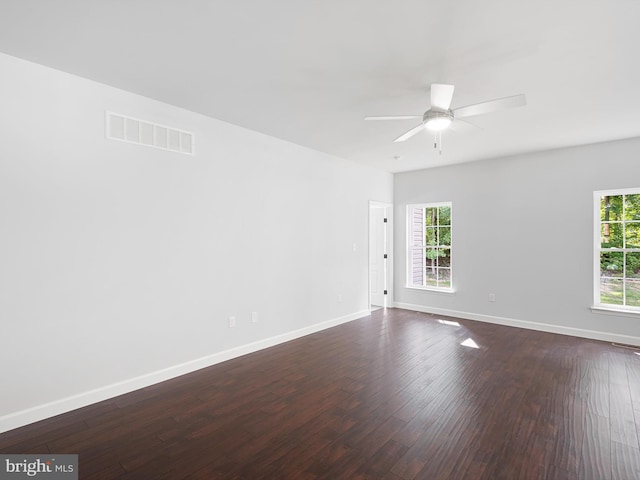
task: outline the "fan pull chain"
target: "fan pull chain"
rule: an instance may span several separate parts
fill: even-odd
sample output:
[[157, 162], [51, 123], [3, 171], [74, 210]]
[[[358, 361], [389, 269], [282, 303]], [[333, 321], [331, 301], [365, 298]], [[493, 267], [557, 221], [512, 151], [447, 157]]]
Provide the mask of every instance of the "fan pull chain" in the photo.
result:
[[442, 155], [442, 133], [443, 132], [439, 131], [438, 132], [434, 132], [434, 149], [438, 149], [439, 150], [439, 154]]

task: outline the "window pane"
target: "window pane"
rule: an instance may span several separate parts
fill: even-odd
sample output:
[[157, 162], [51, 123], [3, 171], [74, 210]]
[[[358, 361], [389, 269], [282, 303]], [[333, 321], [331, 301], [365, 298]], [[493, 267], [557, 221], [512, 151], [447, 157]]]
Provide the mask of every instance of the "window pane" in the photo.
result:
[[626, 254], [626, 261], [625, 270], [627, 278], [636, 278], [640, 279], [640, 252], [631, 252]]
[[626, 295], [626, 305], [633, 306], [640, 306], [640, 279], [628, 279], [625, 281]]
[[636, 194], [632, 195], [625, 195], [625, 220], [640, 220], [640, 194]]
[[451, 278], [450, 272], [451, 274], [450, 269], [439, 268], [437, 273], [438, 277], [438, 285], [441, 287], [449, 288], [451, 285], [450, 276]]
[[431, 207], [429, 208], [425, 208], [425, 225], [428, 226], [436, 226], [437, 224], [437, 207]]
[[423, 286], [423, 268], [424, 256], [422, 248], [411, 248], [411, 284], [414, 286]]
[[439, 212], [439, 225], [450, 225], [451, 223], [451, 207], [445, 206], [447, 207], [440, 207]]
[[424, 227], [424, 207], [413, 207], [410, 211], [410, 217], [409, 219], [412, 233], [410, 239], [412, 246], [424, 246], [424, 235], [423, 231]]
[[623, 248], [622, 224], [618, 223], [605, 223], [601, 225], [601, 248]]
[[601, 197], [601, 203], [600, 207], [601, 213], [601, 220], [604, 221], [622, 220], [622, 195], [615, 195], [611, 196], [605, 196]]
[[624, 253], [620, 252], [600, 252], [600, 277], [623, 277]]
[[439, 230], [439, 245], [444, 246], [450, 246], [451, 244], [451, 227], [441, 227]]
[[437, 228], [435, 227], [427, 227], [425, 230], [425, 244], [428, 245], [434, 246], [438, 244], [437, 237]]
[[623, 279], [601, 278], [600, 283], [600, 302], [606, 304], [623, 305]]
[[438, 263], [438, 259], [441, 255], [441, 249], [433, 248], [428, 248], [425, 252], [426, 262], [426, 266], [429, 267], [436, 267]]
[[626, 241], [625, 248], [640, 248], [640, 223], [626, 223], [625, 227]]
[[438, 260], [438, 266], [443, 267], [450, 267], [451, 265], [450, 250], [448, 249], [440, 249], [440, 254]]
[[425, 280], [425, 285], [428, 286], [437, 286], [437, 280], [436, 273], [437, 269], [433, 268], [434, 269], [429, 269], [426, 271]]

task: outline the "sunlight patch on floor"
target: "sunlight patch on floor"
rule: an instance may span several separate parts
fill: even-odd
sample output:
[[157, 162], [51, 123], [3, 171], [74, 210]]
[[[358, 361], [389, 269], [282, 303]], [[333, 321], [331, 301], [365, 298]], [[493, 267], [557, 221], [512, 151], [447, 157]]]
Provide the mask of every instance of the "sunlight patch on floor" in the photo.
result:
[[443, 324], [460, 327], [459, 326], [461, 325], [458, 322], [446, 320], [438, 319], [437, 321], [442, 324]]
[[469, 338], [467, 339], [460, 344], [463, 346], [464, 346], [472, 348], [476, 348], [476, 349], [480, 348], [473, 339]]

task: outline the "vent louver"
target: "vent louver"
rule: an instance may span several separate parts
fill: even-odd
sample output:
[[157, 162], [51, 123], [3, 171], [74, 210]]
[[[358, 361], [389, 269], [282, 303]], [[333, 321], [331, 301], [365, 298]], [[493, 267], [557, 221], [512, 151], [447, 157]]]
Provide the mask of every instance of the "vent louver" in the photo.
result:
[[194, 135], [189, 132], [171, 127], [165, 126], [110, 112], [106, 112], [106, 136], [108, 139], [143, 145], [164, 150], [186, 154], [193, 155]]

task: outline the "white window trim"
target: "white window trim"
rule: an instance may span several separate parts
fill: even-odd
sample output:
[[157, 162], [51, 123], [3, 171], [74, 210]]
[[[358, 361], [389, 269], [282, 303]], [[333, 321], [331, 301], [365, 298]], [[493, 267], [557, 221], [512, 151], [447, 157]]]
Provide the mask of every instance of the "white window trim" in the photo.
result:
[[420, 286], [418, 286], [407, 284], [405, 287], [408, 289], [423, 291], [426, 291], [434, 293], [452, 294], [456, 292], [454, 288], [452, 287], [447, 288], [443, 287]]
[[[449, 206], [451, 210], [450, 226], [451, 230], [450, 239], [451, 239], [450, 250], [453, 251], [454, 238], [453, 233], [453, 202], [449, 201], [447, 202], [432, 202], [413, 204], [407, 204], [405, 213], [406, 229], [406, 254], [405, 265], [406, 271], [405, 288], [415, 290], [436, 293], [451, 294], [455, 293], [453, 278], [454, 262], [453, 256], [451, 256], [450, 273], [450, 279], [451, 287], [416, 286], [411, 284], [411, 268], [410, 270], [411, 261], [412, 245], [410, 244], [412, 236], [412, 226], [409, 220], [411, 209], [418, 207], [423, 208]], [[424, 235], [424, 224], [423, 226], [423, 237]]]
[[[606, 196], [636, 194], [640, 194], [640, 188], [625, 188], [621, 189], [593, 191], [593, 196], [593, 264], [593, 303], [590, 308], [593, 313], [602, 313], [633, 317], [640, 317], [640, 307], [622, 305], [604, 304], [600, 302], [600, 252], [601, 238], [600, 225], [601, 221], [600, 216], [600, 202], [602, 196]], [[624, 253], [625, 249], [618, 249], [620, 251]]]
[[[601, 314], [605, 314], [619, 316], [631, 317], [636, 318], [640, 317], [640, 311], [636, 311], [623, 308], [614, 308], [614, 305], [610, 306], [607, 304], [600, 304], [598, 305], [591, 305], [590, 309], [592, 313]], [[633, 308], [632, 306], [628, 308]]]

